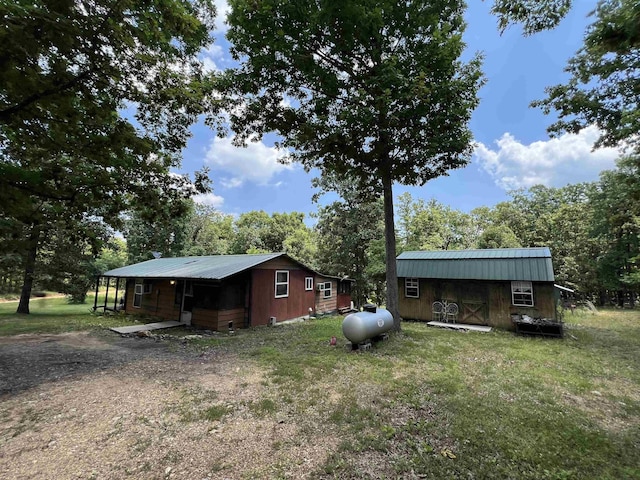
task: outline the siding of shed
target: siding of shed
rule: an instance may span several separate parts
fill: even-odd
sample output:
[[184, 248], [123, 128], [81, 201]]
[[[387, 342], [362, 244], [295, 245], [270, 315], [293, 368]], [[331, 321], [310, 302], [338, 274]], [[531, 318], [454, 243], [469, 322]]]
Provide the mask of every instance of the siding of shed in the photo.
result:
[[[511, 305], [511, 282], [491, 282], [460, 280], [447, 280], [419, 279], [419, 285], [420, 295], [418, 299], [405, 297], [405, 287], [404, 278], [399, 278], [399, 312], [401, 317], [405, 319], [427, 321], [433, 320], [432, 309], [433, 301], [444, 300], [457, 303], [460, 311], [457, 322], [486, 325], [513, 330], [514, 326], [511, 321], [511, 313], [526, 314], [533, 317], [555, 318], [555, 299], [552, 283], [541, 283], [533, 282], [534, 294], [534, 307], [519, 307]], [[466, 307], [478, 313], [463, 321]]]

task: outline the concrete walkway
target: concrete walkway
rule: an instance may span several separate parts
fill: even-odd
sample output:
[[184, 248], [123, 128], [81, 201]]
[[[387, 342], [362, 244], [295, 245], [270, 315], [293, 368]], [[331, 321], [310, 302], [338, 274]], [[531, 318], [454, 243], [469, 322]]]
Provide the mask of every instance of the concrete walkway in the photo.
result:
[[110, 328], [110, 330], [118, 333], [123, 334], [135, 333], [143, 331], [148, 331], [183, 326], [185, 325], [177, 321], [165, 321], [163, 322], [159, 322], [140, 325], [117, 327]]
[[455, 323], [450, 323], [435, 321], [431, 321], [426, 324], [432, 326], [443, 328], [447, 328], [459, 330], [475, 331], [482, 332], [490, 332], [492, 327], [486, 326], [475, 325]]

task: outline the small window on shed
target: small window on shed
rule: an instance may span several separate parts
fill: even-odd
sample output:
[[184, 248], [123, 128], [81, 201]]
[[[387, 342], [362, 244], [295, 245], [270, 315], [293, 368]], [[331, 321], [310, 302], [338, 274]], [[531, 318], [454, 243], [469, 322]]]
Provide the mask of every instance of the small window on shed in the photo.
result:
[[289, 289], [289, 271], [283, 271], [277, 270], [275, 274], [275, 298], [288, 297]]
[[313, 290], [313, 277], [305, 277], [305, 289], [306, 291]]
[[410, 298], [419, 298], [419, 279], [415, 278], [405, 278], [405, 297]]
[[318, 289], [323, 292], [323, 298], [329, 298], [331, 297], [332, 289], [332, 285], [331, 281], [327, 281], [329, 282], [319, 283], [318, 285]]
[[532, 282], [528, 281], [511, 281], [512, 301], [513, 306], [525, 306], [530, 307], [534, 306], [533, 293]]

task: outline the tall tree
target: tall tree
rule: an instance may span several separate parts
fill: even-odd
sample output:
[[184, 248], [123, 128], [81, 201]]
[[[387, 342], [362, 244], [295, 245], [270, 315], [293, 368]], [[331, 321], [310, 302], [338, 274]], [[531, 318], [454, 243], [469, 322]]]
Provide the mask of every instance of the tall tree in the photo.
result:
[[375, 198], [372, 191], [367, 195], [353, 188], [349, 177], [338, 177], [334, 175], [328, 175], [315, 180], [315, 186], [320, 188], [322, 192], [335, 191], [342, 198], [318, 209], [316, 229], [318, 236], [318, 263], [321, 271], [338, 276], [347, 276], [355, 281], [352, 295], [357, 305], [363, 305], [369, 298], [373, 298], [378, 302], [384, 301], [385, 283], [384, 228], [384, 209], [382, 201], [379, 197]]
[[[640, 156], [630, 156], [619, 160], [617, 170], [602, 172], [597, 191], [593, 193], [592, 200], [594, 213], [592, 234], [602, 240], [602, 247], [597, 257], [597, 264], [600, 281], [606, 289], [625, 293], [634, 292], [630, 297], [632, 301], [640, 286], [640, 181]], [[622, 307], [623, 295], [618, 295], [618, 301]]]
[[189, 255], [202, 255], [229, 254], [235, 237], [233, 217], [218, 211], [212, 206], [196, 204], [189, 220], [189, 245], [186, 253]]
[[209, 32], [213, 27], [214, 8], [211, 1], [168, 0], [164, 2], [57, 0], [18, 1], [0, 3], [3, 27], [0, 31], [0, 220], [1, 227], [21, 235], [19, 254], [24, 278], [18, 313], [28, 313], [30, 292], [39, 249], [48, 231], [61, 221], [67, 222], [67, 230], [83, 231], [81, 227], [88, 218], [101, 218], [112, 227], [121, 228], [121, 213], [129, 204], [144, 201], [148, 188], [163, 188], [172, 182], [168, 171], [179, 164], [181, 150], [189, 134], [189, 126], [206, 107], [209, 96], [204, 95], [206, 80], [196, 54], [210, 42]]
[[602, 132], [596, 146], [615, 146], [621, 143], [640, 152], [640, 113], [640, 3], [636, 0], [601, 0], [595, 11], [595, 21], [587, 28], [583, 46], [569, 62], [565, 70], [570, 76], [568, 83], [547, 88], [547, 99], [535, 101], [532, 105], [541, 107], [545, 113], [556, 112], [560, 119], [549, 127], [550, 133], [575, 132], [595, 124]]
[[382, 192], [385, 214], [387, 306], [394, 318], [394, 329], [400, 330], [392, 186], [394, 182], [411, 185], [421, 185], [467, 163], [472, 150], [468, 120], [478, 101], [476, 94], [482, 82], [478, 55], [466, 63], [459, 60], [465, 46], [461, 38], [465, 27], [463, 16], [465, 5], [462, 0], [441, 0], [402, 2], [387, 0], [357, 0], [309, 2], [290, 0], [232, 0], [228, 37], [232, 44], [231, 53], [241, 66], [228, 73], [225, 88], [242, 101], [242, 108], [232, 109], [231, 122], [240, 143], [270, 131], [277, 132], [283, 139], [280, 146], [287, 149], [289, 159], [300, 161], [307, 168], [318, 168], [323, 173], [349, 174], [355, 180], [354, 189], [364, 189], [372, 186]]

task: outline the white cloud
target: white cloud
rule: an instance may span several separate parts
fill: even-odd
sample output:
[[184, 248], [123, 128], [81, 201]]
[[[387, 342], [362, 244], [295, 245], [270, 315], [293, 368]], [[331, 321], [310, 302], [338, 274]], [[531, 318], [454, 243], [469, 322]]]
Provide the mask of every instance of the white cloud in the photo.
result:
[[224, 199], [222, 196], [216, 195], [213, 193], [209, 193], [207, 194], [200, 194], [193, 197], [193, 200], [197, 203], [211, 206], [216, 208], [220, 208], [224, 203]]
[[261, 185], [268, 185], [273, 177], [283, 171], [295, 168], [292, 164], [287, 165], [277, 162], [283, 156], [283, 152], [274, 147], [269, 147], [261, 142], [251, 142], [245, 147], [237, 147], [232, 144], [232, 138], [215, 138], [211, 143], [206, 155], [206, 162], [216, 169], [227, 172], [230, 176], [220, 180], [221, 185], [230, 188], [241, 186], [246, 181]]
[[218, 65], [219, 61], [224, 61], [225, 51], [222, 47], [216, 44], [211, 44], [207, 49], [201, 51], [200, 58], [203, 64], [205, 72], [220, 71], [221, 69]]
[[214, 1], [217, 12], [215, 23], [215, 33], [224, 33], [229, 28], [226, 24], [226, 17], [230, 11], [230, 7], [226, 0], [216, 0]]
[[621, 150], [613, 148], [602, 148], [591, 152], [593, 145], [599, 136], [599, 130], [592, 125], [576, 134], [564, 134], [558, 137], [525, 145], [520, 142], [510, 133], [505, 133], [495, 142], [498, 148], [493, 150], [481, 143], [477, 143], [474, 154], [482, 166], [494, 179], [497, 185], [507, 190], [524, 187], [528, 188], [538, 183], [550, 187], [561, 187], [567, 184], [598, 180], [598, 175], [602, 170], [614, 168], [616, 159], [621, 155]]

